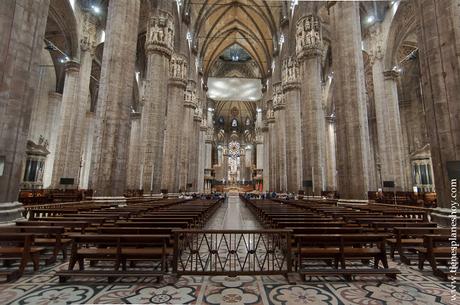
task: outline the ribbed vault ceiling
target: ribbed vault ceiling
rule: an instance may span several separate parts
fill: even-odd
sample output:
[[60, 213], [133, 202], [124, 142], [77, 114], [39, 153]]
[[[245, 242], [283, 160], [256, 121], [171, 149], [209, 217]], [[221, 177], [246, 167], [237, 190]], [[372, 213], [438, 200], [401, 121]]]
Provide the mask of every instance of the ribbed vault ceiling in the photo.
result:
[[277, 26], [279, 22], [281, 7], [281, 2], [258, 0], [187, 0], [186, 3], [190, 8], [191, 20], [194, 21], [193, 28], [194, 41], [196, 42], [200, 58], [202, 58], [203, 70], [206, 76], [214, 63], [225, 49], [235, 44], [241, 46], [254, 59], [258, 66], [263, 77], [266, 77], [271, 65], [271, 60], [274, 50], [273, 41], [278, 41]]

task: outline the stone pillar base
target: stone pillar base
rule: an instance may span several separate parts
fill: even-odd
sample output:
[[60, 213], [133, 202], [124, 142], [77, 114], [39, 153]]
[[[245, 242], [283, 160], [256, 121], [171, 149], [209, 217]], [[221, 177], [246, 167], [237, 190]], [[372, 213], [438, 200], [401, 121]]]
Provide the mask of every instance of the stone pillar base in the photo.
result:
[[16, 221], [21, 220], [25, 220], [25, 219], [22, 214], [24, 210], [22, 203], [15, 201], [17, 202], [4, 203], [0, 203], [0, 226], [14, 225]]

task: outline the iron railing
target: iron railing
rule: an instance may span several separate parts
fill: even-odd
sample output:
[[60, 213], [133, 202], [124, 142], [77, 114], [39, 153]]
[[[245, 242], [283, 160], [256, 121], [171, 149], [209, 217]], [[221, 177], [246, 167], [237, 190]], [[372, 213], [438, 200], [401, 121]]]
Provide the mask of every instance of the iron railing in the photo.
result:
[[291, 258], [291, 230], [196, 230], [174, 230], [175, 240], [173, 266], [173, 272], [178, 275], [226, 275], [230, 276], [241, 275], [269, 275], [278, 274], [287, 275], [291, 270], [292, 265]]

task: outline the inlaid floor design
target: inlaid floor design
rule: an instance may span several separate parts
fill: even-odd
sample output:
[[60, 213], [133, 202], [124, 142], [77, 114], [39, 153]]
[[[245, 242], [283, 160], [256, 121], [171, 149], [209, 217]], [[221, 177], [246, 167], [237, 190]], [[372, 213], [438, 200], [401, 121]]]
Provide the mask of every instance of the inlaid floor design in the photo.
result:
[[[30, 271], [18, 281], [0, 285], [0, 304], [41, 305], [96, 304], [196, 304], [257, 305], [261, 304], [286, 305], [301, 305], [306, 304], [323, 305], [413, 305], [460, 304], [460, 296], [457, 291], [457, 301], [451, 301], [450, 283], [441, 281], [432, 275], [427, 265], [426, 271], [420, 272], [417, 267], [401, 264], [397, 261], [389, 261], [390, 267], [398, 268], [401, 272], [396, 282], [382, 277], [356, 277], [354, 281], [345, 281], [338, 277], [312, 277], [306, 281], [293, 277], [289, 279], [290, 283], [282, 276], [241, 276], [232, 278], [223, 276], [184, 276], [177, 279], [166, 277], [158, 284], [155, 278], [124, 278], [108, 284], [106, 279], [81, 278], [65, 284], [60, 284], [54, 274], [57, 270], [67, 270], [67, 263], [59, 263], [53, 266], [42, 267], [40, 272], [34, 273]], [[209, 222], [207, 228], [218, 229], [256, 229], [260, 228], [257, 222], [238, 197], [229, 197], [228, 203], [224, 203]]]
[[45, 269], [37, 274], [24, 276], [16, 282], [0, 285], [0, 304], [43, 305], [88, 304], [214, 304], [238, 305], [251, 304], [298, 305], [302, 304], [329, 305], [417, 305], [460, 304], [460, 298], [455, 302], [451, 301], [450, 283], [440, 281], [428, 272], [419, 272], [415, 266], [410, 267], [390, 262], [391, 267], [398, 267], [402, 272], [397, 281], [387, 280], [383, 278], [364, 277], [348, 282], [335, 277], [314, 277], [305, 282], [299, 279], [290, 285], [283, 276], [242, 276], [231, 278], [223, 276], [182, 276], [174, 284], [170, 284], [172, 279], [166, 277], [163, 282], [157, 283], [153, 278], [125, 278], [109, 284], [103, 279], [82, 279], [66, 284], [60, 284], [57, 277], [53, 276], [56, 270], [67, 268], [67, 263]]

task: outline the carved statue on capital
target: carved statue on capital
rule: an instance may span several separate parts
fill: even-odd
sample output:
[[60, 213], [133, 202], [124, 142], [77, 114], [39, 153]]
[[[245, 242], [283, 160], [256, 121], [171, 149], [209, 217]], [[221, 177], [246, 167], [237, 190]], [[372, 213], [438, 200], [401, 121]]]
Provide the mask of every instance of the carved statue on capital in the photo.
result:
[[370, 42], [371, 46], [369, 52], [369, 57], [371, 65], [372, 65], [378, 60], [382, 60], [384, 57], [384, 48], [383, 44], [384, 44], [381, 31], [381, 27], [380, 24], [376, 24], [369, 29], [370, 37]]
[[82, 25], [81, 32], [80, 47], [83, 52], [90, 51], [91, 56], [94, 56], [96, 45], [96, 41], [97, 27], [96, 25], [97, 21], [93, 14], [89, 13], [90, 12], [86, 12], [82, 14]]
[[299, 19], [296, 25], [296, 53], [298, 58], [313, 56], [317, 55], [321, 55], [323, 47], [322, 33], [321, 28], [321, 23], [318, 17], [313, 15], [309, 15]]
[[182, 55], [177, 54], [173, 54], [170, 61], [170, 79], [176, 82], [182, 83], [181, 84], [185, 87], [187, 84], [187, 70], [188, 66], [187, 63], [187, 59]]
[[184, 106], [187, 107], [194, 109], [197, 107], [197, 103], [198, 101], [197, 97], [196, 90], [195, 86], [190, 83], [189, 83], [186, 88], [185, 92], [184, 93]]
[[284, 90], [299, 86], [299, 66], [296, 58], [292, 57], [287, 57], [287, 58], [283, 60], [282, 69], [282, 84], [283, 90]]
[[165, 11], [160, 10], [158, 15], [150, 17], [148, 24], [147, 34], [146, 39], [146, 48], [147, 52], [158, 52], [163, 53], [170, 57], [173, 49], [174, 37], [174, 27], [173, 16], [169, 13]]
[[273, 109], [276, 110], [284, 108], [285, 105], [284, 96], [281, 83], [277, 83], [273, 84]]

